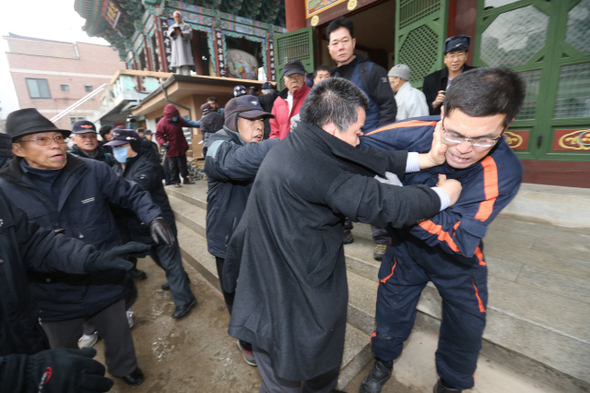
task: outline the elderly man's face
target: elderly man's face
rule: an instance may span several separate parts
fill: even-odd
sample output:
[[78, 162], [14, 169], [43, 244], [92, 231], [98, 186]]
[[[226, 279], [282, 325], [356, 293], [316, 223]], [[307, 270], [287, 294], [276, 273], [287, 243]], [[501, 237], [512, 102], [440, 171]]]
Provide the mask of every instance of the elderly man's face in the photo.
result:
[[247, 143], [254, 142], [258, 143], [262, 141], [264, 133], [264, 125], [263, 116], [255, 119], [246, 119], [238, 116], [238, 131], [243, 141]]
[[305, 75], [299, 74], [292, 74], [284, 77], [285, 83], [285, 85], [289, 91], [290, 94], [294, 96], [295, 92], [303, 86], [305, 82]]
[[175, 23], [180, 24], [182, 23], [182, 17], [180, 13], [176, 12], [175, 12], [173, 16]]
[[330, 72], [325, 70], [319, 70], [321, 71], [317, 71], [316, 76], [314, 79], [314, 84], [321, 82], [321, 81], [330, 77], [331, 77]]
[[357, 121], [350, 126], [345, 132], [341, 132], [337, 131], [334, 136], [353, 146], [357, 146], [360, 142], [359, 137], [363, 134], [362, 129], [364, 125], [366, 118], [366, 113], [363, 108], [359, 108], [357, 114]]
[[[30, 134], [22, 137], [19, 143], [13, 143], [13, 153], [17, 156], [24, 158], [31, 167], [39, 169], [50, 170], [60, 170], [67, 164], [67, 158], [66, 154], [67, 146], [61, 132], [42, 132], [40, 133]], [[44, 144], [49, 143], [42, 147], [39, 143]], [[55, 139], [57, 136], [58, 140]]]
[[451, 72], [459, 72], [462, 68], [466, 61], [469, 53], [465, 50], [462, 51], [458, 51], [450, 52], [444, 55], [444, 63], [447, 68]]
[[97, 136], [95, 132], [88, 132], [90, 133], [76, 134], [72, 134], [71, 137], [72, 142], [79, 148], [88, 154], [94, 154], [98, 145]]
[[388, 79], [391, 87], [394, 93], [398, 93], [397, 92], [399, 89], [406, 81], [402, 79], [399, 77], [393, 77], [389, 76]]

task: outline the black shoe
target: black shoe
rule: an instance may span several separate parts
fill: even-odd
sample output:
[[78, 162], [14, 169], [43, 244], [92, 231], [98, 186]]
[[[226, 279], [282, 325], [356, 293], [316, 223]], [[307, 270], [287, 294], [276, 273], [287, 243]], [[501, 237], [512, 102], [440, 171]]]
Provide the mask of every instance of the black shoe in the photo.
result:
[[343, 237], [343, 244], [350, 244], [354, 242], [354, 238], [352, 234], [353, 233], [348, 233], [347, 235]]
[[190, 178], [185, 178], [183, 182], [183, 184], [187, 185], [187, 184], [191, 185], [189, 184], [195, 184], [194, 181], [190, 180]]
[[140, 270], [136, 268], [134, 268], [131, 273], [132, 273], [134, 279], [138, 280], [142, 280], [147, 278], [147, 274], [143, 271]]
[[126, 384], [135, 386], [139, 385], [145, 381], [145, 377], [141, 369], [139, 367], [134, 371], [125, 377], [121, 377]]
[[170, 290], [170, 284], [167, 282], [163, 284], [162, 283], [161, 288], [163, 290]]
[[448, 387], [441, 379], [439, 379], [436, 384], [433, 388], [433, 393], [460, 393], [463, 391], [461, 390]]
[[197, 301], [198, 300], [194, 299], [186, 305], [176, 307], [176, 308], [173, 314], [172, 313], [172, 318], [180, 318], [188, 314], [190, 310], [197, 302]]
[[391, 377], [392, 371], [386, 367], [379, 361], [375, 359], [374, 365], [370, 372], [364, 379], [359, 390], [359, 393], [380, 393], [382, 389], [385, 384]]

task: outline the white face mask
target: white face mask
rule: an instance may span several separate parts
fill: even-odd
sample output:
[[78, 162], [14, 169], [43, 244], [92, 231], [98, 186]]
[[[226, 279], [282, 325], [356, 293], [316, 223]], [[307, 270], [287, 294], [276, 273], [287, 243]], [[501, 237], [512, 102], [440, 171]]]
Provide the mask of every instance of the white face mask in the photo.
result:
[[121, 163], [125, 163], [128, 158], [128, 152], [129, 148], [125, 148], [114, 148], [113, 151], [114, 156], [117, 161]]

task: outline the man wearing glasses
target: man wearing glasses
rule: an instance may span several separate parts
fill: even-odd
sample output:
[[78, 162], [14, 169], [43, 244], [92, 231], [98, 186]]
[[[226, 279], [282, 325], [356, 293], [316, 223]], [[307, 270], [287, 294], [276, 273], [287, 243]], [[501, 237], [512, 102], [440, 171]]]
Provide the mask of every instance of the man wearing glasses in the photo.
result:
[[416, 173], [406, 174], [402, 185], [424, 184], [434, 186], [440, 174], [461, 182], [463, 189], [457, 203], [433, 217], [416, 225], [399, 229], [387, 228], [393, 239], [388, 247], [380, 269], [376, 313], [376, 328], [370, 341], [375, 358], [374, 366], [361, 385], [360, 393], [379, 392], [391, 375], [394, 361], [401, 353], [404, 341], [408, 338], [414, 325], [415, 311], [421, 292], [429, 281], [433, 282], [442, 297], [442, 317], [436, 363], [439, 380], [434, 389], [434, 393], [457, 392], [472, 388], [485, 323], [487, 296], [487, 271], [482, 242], [488, 226], [498, 213], [514, 198], [522, 181], [523, 172], [521, 162], [501, 137], [520, 110], [525, 96], [525, 85], [515, 72], [505, 68], [478, 68], [457, 76], [445, 97], [440, 116], [423, 117], [394, 123], [371, 132], [361, 138], [361, 146], [372, 146], [387, 150], [410, 150], [422, 153], [430, 148], [435, 130], [442, 130], [442, 143], [447, 146], [444, 164]]
[[470, 47], [470, 37], [465, 35], [458, 35], [446, 39], [444, 45], [444, 60], [445, 68], [430, 74], [424, 77], [423, 90], [429, 109], [431, 115], [437, 115], [441, 114], [441, 107], [447, 90], [450, 86], [454, 78], [464, 72], [474, 68], [465, 64], [468, 57], [468, 51]]

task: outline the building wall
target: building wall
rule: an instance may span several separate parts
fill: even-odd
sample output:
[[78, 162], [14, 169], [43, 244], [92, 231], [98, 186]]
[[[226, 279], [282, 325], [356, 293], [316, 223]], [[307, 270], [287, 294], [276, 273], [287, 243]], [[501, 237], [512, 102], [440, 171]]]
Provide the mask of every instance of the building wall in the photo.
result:
[[[68, 43], [21, 37], [5, 36], [10, 50], [6, 54], [19, 102], [21, 108], [36, 108], [46, 117], [51, 118], [90, 93], [85, 90], [85, 86], [90, 86], [93, 90], [103, 84], [108, 83], [117, 70], [126, 68], [125, 64], [119, 58], [118, 53], [108, 46], [84, 43]], [[58, 121], [56, 125], [61, 128], [70, 128], [70, 117], [87, 117], [100, 107], [100, 93]], [[47, 81], [51, 98], [31, 98], [26, 82], [26, 78], [46, 79]], [[69, 91], [62, 91], [61, 85], [69, 86]]]

